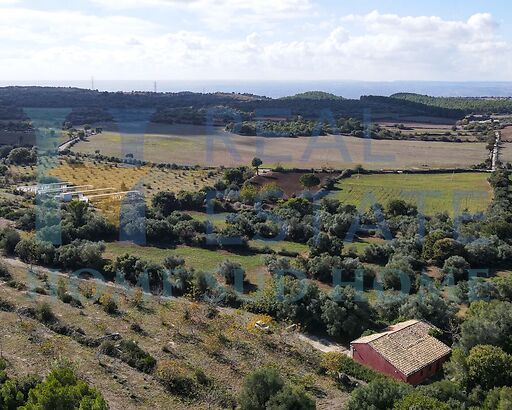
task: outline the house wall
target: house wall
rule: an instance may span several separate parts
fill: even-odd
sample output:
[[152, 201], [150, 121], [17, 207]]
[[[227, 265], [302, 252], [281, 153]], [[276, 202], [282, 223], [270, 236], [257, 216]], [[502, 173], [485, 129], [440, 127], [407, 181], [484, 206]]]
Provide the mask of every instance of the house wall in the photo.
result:
[[405, 382], [407, 382], [407, 378], [367, 344], [352, 344], [351, 346], [352, 358], [359, 363], [398, 380]]
[[413, 385], [419, 384], [426, 379], [430, 378], [442, 368], [443, 363], [448, 359], [448, 355], [442, 358], [423, 369], [411, 375], [407, 378], [407, 382]]
[[352, 344], [351, 346], [352, 358], [359, 363], [400, 381], [406, 382], [413, 385], [419, 384], [426, 379], [432, 377], [436, 372], [442, 368], [442, 364], [446, 361], [449, 355], [442, 358], [423, 369], [407, 377], [399, 371], [387, 361], [383, 357], [367, 344]]

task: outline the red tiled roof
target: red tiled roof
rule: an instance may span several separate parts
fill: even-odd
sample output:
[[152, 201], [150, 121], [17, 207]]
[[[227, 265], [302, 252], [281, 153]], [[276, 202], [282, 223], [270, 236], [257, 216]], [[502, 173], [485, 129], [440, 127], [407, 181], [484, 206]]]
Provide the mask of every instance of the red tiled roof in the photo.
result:
[[413, 374], [442, 358], [448, 355], [452, 350], [439, 340], [429, 334], [430, 330], [434, 327], [424, 322], [416, 320], [411, 320], [391, 326], [383, 332], [363, 337], [353, 341], [351, 344], [368, 344], [394, 367], [406, 376]]

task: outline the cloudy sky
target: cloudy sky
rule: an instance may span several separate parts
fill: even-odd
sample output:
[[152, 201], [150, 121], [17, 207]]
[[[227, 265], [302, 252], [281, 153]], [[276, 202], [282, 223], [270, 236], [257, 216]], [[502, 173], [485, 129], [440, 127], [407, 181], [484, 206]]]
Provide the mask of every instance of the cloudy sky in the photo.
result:
[[0, 80], [77, 80], [91, 77], [112, 80], [156, 79], [163, 80], [228, 79], [247, 80], [512, 80], [512, 36], [510, 0], [434, 0], [424, 1], [400, 0], [82, 0], [0, 0]]

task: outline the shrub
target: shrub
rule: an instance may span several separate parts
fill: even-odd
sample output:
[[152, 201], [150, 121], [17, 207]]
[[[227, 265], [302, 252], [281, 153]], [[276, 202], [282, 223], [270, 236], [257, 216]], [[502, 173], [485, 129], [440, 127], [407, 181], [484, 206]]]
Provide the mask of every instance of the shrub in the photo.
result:
[[320, 365], [323, 370], [332, 375], [335, 375], [340, 372], [361, 380], [368, 382], [386, 377], [378, 373], [373, 370], [358, 363], [344, 354], [336, 352], [323, 353]]
[[246, 377], [243, 384], [242, 390], [239, 397], [240, 406], [242, 410], [264, 410], [271, 397], [280, 392], [284, 388], [284, 383], [277, 370], [270, 368], [263, 368], [255, 371]]
[[156, 359], [146, 352], [139, 347], [136, 342], [132, 341], [128, 341], [122, 340], [119, 345], [120, 354], [119, 357], [120, 359], [132, 367], [146, 373], [151, 373], [156, 365]]
[[130, 325], [130, 329], [134, 332], [140, 334], [145, 334], [145, 332], [141, 326], [137, 323], [133, 323]]
[[111, 293], [106, 292], [101, 296], [99, 300], [99, 304], [103, 307], [104, 311], [109, 314], [114, 314], [118, 313], [118, 306]]
[[34, 238], [30, 238], [26, 239], [22, 239], [15, 247], [15, 254], [23, 261], [27, 263], [33, 264], [50, 265], [54, 263], [55, 257], [55, 248], [51, 243], [39, 241]]
[[8, 280], [11, 279], [11, 275], [9, 269], [5, 263], [0, 262], [0, 279], [4, 280]]
[[488, 345], [477, 345], [471, 349], [466, 360], [468, 375], [468, 382], [471, 387], [478, 385], [485, 390], [489, 390], [496, 387], [500, 387], [508, 385], [512, 382], [512, 355], [507, 354], [499, 347]]
[[80, 283], [79, 286], [79, 291], [85, 298], [90, 299], [95, 295], [96, 289], [95, 285], [92, 283]]
[[6, 300], [2, 299], [0, 299], [0, 311], [7, 312], [11, 312], [15, 310], [15, 306], [10, 302]]
[[395, 403], [405, 396], [411, 393], [413, 389], [411, 386], [390, 379], [384, 378], [382, 379], [374, 380], [367, 385], [359, 387], [353, 391], [350, 399], [346, 406], [346, 410], [364, 410], [387, 409], [392, 409]]
[[72, 368], [67, 364], [60, 364], [53, 369], [44, 382], [39, 384], [29, 391], [27, 405], [23, 408], [30, 409], [84, 409], [107, 410], [109, 407], [99, 391], [90, 387], [83, 381], [77, 378]]
[[233, 262], [227, 260], [222, 262], [219, 268], [219, 272], [225, 279], [227, 284], [231, 285], [236, 284], [238, 280], [242, 279], [242, 282], [246, 280], [246, 275], [245, 271], [239, 263]]
[[456, 283], [462, 280], [465, 280], [468, 269], [470, 269], [470, 266], [463, 257], [459, 256], [453, 256], [445, 260], [442, 270], [442, 273], [445, 278], [448, 275], [453, 275], [454, 281]]
[[5, 253], [8, 255], [14, 255], [15, 251], [16, 245], [20, 242], [21, 238], [19, 234], [16, 230], [10, 228], [6, 228], [0, 232], [0, 248], [4, 249]]
[[114, 357], [116, 354], [116, 350], [115, 343], [111, 340], [105, 340], [100, 344], [99, 348], [99, 352], [106, 355]]
[[188, 397], [188, 398], [196, 396], [197, 392], [197, 385], [195, 380], [188, 374], [187, 370], [182, 368], [176, 361], [165, 361], [160, 363], [156, 372], [158, 378], [160, 382], [170, 393], [183, 397]]
[[43, 323], [50, 323], [55, 322], [56, 318], [52, 310], [50, 305], [47, 303], [42, 303], [36, 307], [35, 312], [36, 319]]
[[290, 409], [297, 410], [312, 410], [316, 409], [315, 401], [310, 397], [301, 389], [289, 386], [285, 386], [282, 390], [275, 395], [271, 397], [267, 404], [267, 409], [272, 410]]
[[434, 398], [429, 397], [417, 394], [418, 393], [413, 393], [405, 396], [394, 404], [393, 410], [409, 410], [413, 409], [430, 410], [450, 410], [450, 406]]

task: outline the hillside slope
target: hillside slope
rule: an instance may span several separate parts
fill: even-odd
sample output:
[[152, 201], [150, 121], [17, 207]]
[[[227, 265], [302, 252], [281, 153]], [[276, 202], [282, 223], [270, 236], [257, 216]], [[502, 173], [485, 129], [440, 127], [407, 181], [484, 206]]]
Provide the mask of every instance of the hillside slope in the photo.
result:
[[[320, 357], [318, 352], [299, 340], [297, 335], [274, 323], [270, 324], [272, 331], [268, 334], [254, 329], [254, 322], [259, 319], [268, 320], [248, 313], [225, 309], [220, 310], [207, 305], [180, 299], [165, 301], [147, 295], [137, 308], [133, 302], [138, 299], [133, 292], [128, 296], [118, 288], [101, 285], [98, 289], [90, 288], [90, 282], [81, 280], [78, 287], [83, 294], [73, 291], [73, 285], [67, 280], [59, 285], [66, 287], [70, 294], [80, 298], [83, 308], [77, 308], [63, 302], [50, 294], [58, 287], [58, 277], [47, 276], [49, 272], [41, 268], [35, 268], [37, 275], [27, 276], [27, 266], [16, 260], [3, 259], [9, 268], [14, 281], [0, 284], [0, 319], [3, 325], [0, 331], [1, 352], [8, 363], [10, 372], [17, 376], [32, 373], [45, 375], [55, 359], [63, 357], [71, 359], [77, 366], [79, 375], [89, 383], [100, 390], [112, 409], [180, 409], [229, 408], [234, 404], [244, 376], [258, 367], [276, 365], [284, 377], [306, 388], [312, 396], [316, 396], [318, 408], [341, 407], [349, 395], [341, 392], [330, 378], [318, 373]], [[137, 370], [119, 359], [100, 353], [101, 348], [86, 346], [112, 333], [119, 333], [123, 341], [133, 340], [158, 361], [155, 371], [147, 373]], [[164, 388], [159, 378], [160, 368], [171, 368], [191, 383], [188, 387], [191, 394], [172, 394]], [[47, 302], [61, 327], [80, 330], [68, 336], [60, 334], [51, 326], [27, 315], [31, 308], [37, 309]], [[85, 298], [86, 289], [93, 290], [100, 294], [111, 294], [118, 303], [119, 314], [107, 314], [95, 297]], [[27, 293], [27, 286], [49, 294]]]

